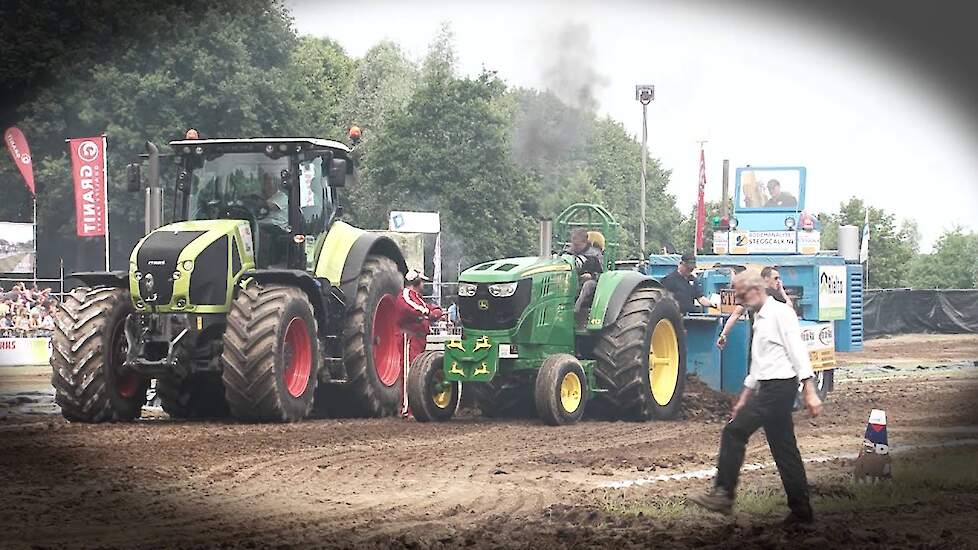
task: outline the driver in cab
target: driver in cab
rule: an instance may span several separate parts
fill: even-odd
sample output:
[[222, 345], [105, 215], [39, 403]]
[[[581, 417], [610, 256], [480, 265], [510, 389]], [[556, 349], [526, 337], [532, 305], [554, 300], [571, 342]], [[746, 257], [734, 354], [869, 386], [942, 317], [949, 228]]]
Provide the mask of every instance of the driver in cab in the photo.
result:
[[264, 218], [260, 220], [260, 225], [272, 226], [284, 232], [288, 232], [288, 196], [284, 191], [281, 186], [270, 173], [263, 173], [261, 177], [261, 187], [262, 195], [265, 201], [265, 205], [268, 209], [268, 213]]

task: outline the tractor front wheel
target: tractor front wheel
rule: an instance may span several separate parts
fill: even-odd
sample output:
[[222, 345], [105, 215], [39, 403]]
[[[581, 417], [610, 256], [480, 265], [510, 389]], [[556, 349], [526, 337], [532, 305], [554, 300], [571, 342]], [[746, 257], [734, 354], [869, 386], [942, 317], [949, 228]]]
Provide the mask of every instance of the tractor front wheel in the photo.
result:
[[52, 384], [56, 391], [55, 399], [66, 419], [81, 422], [130, 421], [137, 419], [145, 402], [148, 381], [123, 368], [127, 347], [124, 329], [125, 321], [132, 309], [129, 293], [122, 289], [110, 288], [76, 288], [64, 297], [56, 314], [56, 326], [52, 338], [51, 366], [52, 370]]
[[544, 360], [537, 374], [535, 385], [535, 403], [538, 414], [544, 423], [553, 426], [573, 424], [580, 420], [584, 412], [587, 396], [587, 384], [584, 370], [576, 358], [568, 354], [557, 354], [548, 357]]
[[407, 381], [408, 399], [412, 413], [416, 420], [420, 422], [442, 422], [450, 420], [457, 410], [460, 397], [460, 383], [445, 381], [443, 366], [444, 352], [440, 351], [425, 351], [415, 358], [410, 367]]
[[223, 339], [222, 376], [226, 399], [232, 415], [240, 420], [264, 422], [292, 422], [305, 419], [312, 407], [320, 359], [317, 325], [309, 299], [301, 290], [293, 287], [273, 284], [263, 285], [253, 283], [239, 291], [231, 306]]

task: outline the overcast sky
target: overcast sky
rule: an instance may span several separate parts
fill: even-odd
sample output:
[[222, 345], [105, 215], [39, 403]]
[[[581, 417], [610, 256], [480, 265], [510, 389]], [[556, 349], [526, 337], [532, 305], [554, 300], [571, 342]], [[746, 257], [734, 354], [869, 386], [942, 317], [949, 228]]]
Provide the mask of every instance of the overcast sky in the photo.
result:
[[940, 83], [931, 80], [878, 45], [802, 20], [790, 13], [763, 12], [747, 4], [656, 2], [523, 2], [403, 1], [318, 2], [289, 0], [298, 33], [333, 37], [352, 55], [361, 56], [380, 39], [395, 40], [413, 60], [420, 60], [441, 23], [448, 22], [455, 34], [460, 71], [473, 76], [484, 68], [494, 70], [511, 85], [543, 88], [549, 80], [545, 74], [557, 55], [556, 36], [568, 25], [584, 30], [573, 56], [590, 48], [594, 57], [581, 59], [581, 75], [593, 70], [598, 111], [621, 121], [637, 137], [641, 130], [641, 107], [634, 99], [634, 84], [653, 83], [657, 96], [649, 111], [649, 152], [673, 172], [670, 188], [685, 213], [695, 203], [700, 140], [706, 140], [707, 199], [720, 200], [722, 159], [730, 158], [732, 168], [747, 165], [802, 165], [808, 168], [807, 211], [836, 211], [839, 203], [854, 195], [919, 224], [925, 252], [941, 232], [956, 222], [978, 231], [978, 187], [973, 166], [978, 143], [975, 130], [948, 99]]

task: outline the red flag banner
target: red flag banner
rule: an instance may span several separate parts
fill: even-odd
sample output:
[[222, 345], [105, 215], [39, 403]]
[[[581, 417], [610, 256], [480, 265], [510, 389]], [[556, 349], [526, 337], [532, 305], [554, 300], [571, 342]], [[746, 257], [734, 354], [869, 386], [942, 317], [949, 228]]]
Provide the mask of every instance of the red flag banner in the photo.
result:
[[78, 236], [85, 237], [102, 236], [106, 235], [107, 217], [105, 163], [105, 136], [78, 138], [69, 140], [75, 196], [76, 214], [76, 232]]
[[24, 179], [26, 187], [30, 190], [31, 194], [35, 195], [35, 188], [31, 156], [27, 141], [21, 130], [15, 127], [10, 127], [4, 133], [4, 141]]
[[700, 251], [703, 247], [703, 238], [705, 222], [705, 205], [704, 198], [706, 181], [705, 158], [703, 149], [701, 147], [700, 169], [699, 173], [698, 196], [696, 219], [695, 250]]

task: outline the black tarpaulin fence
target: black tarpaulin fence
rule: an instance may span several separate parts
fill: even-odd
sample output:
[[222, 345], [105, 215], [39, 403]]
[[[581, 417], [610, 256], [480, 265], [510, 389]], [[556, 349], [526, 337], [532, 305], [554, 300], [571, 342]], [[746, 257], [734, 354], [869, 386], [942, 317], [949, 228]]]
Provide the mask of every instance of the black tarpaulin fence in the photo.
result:
[[868, 339], [885, 335], [908, 333], [944, 333], [949, 334], [978, 333], [978, 290], [929, 290], [890, 289], [886, 290], [867, 290], [864, 294], [864, 308], [863, 313], [865, 337]]

